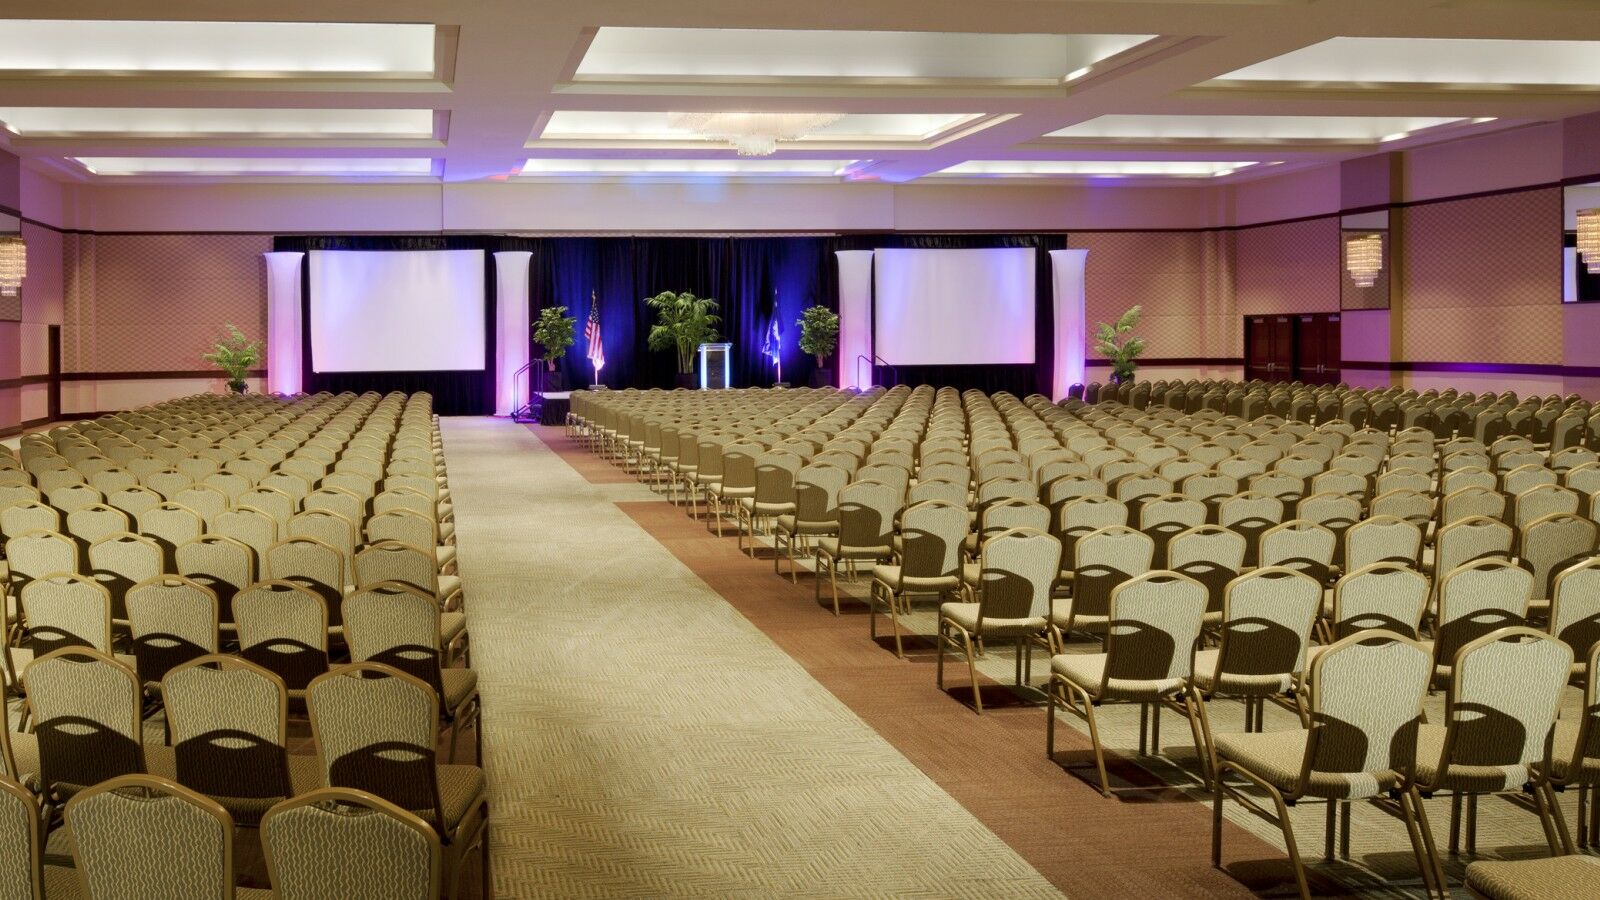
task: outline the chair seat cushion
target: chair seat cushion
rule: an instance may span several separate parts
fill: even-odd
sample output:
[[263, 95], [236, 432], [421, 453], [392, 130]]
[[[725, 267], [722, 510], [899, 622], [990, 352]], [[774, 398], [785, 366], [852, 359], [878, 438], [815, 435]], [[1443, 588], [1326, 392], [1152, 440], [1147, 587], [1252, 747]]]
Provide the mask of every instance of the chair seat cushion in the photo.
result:
[[1247, 675], [1235, 673], [1222, 673], [1219, 678], [1217, 672], [1220, 649], [1204, 649], [1196, 652], [1194, 663], [1194, 684], [1204, 692], [1234, 695], [1264, 696], [1288, 692], [1294, 686], [1291, 675], [1276, 674], [1262, 675]]
[[1552, 775], [1566, 783], [1600, 784], [1600, 758], [1591, 757], [1583, 758], [1579, 769], [1574, 770], [1574, 759], [1581, 756], [1576, 746], [1580, 726], [1576, 719], [1557, 720], [1552, 741]]
[[[208, 795], [229, 812], [237, 825], [255, 826], [271, 807], [287, 798], [279, 797], [233, 797], [225, 795]], [[323, 787], [323, 769], [317, 757], [309, 754], [287, 754], [286, 758], [292, 794], [296, 796]], [[147, 774], [178, 781], [174, 747], [146, 744], [144, 751]]]
[[1583, 900], [1600, 896], [1600, 858], [1581, 854], [1549, 858], [1515, 861], [1485, 861], [1471, 863], [1466, 870], [1466, 885], [1475, 894], [1494, 900]]
[[1005, 619], [985, 618], [980, 631], [978, 617], [981, 604], [948, 602], [941, 605], [940, 614], [942, 618], [950, 620], [969, 633], [986, 637], [1022, 637], [1036, 635], [1042, 632], [1047, 624], [1044, 618]]
[[441, 632], [442, 644], [447, 646], [466, 630], [466, 616], [464, 612], [452, 611], [441, 613]]
[[1101, 653], [1058, 654], [1051, 659], [1051, 671], [1082, 687], [1092, 697], [1098, 700], [1156, 701], [1182, 688], [1182, 678], [1146, 679], [1113, 679], [1104, 684], [1108, 654]]
[[872, 577], [895, 593], [908, 592], [941, 592], [958, 589], [961, 583], [957, 575], [932, 576], [928, 577], [906, 576], [902, 565], [879, 565], [873, 567]]
[[818, 539], [817, 547], [820, 552], [836, 559], [869, 560], [877, 560], [891, 555], [891, 549], [888, 545], [864, 547], [858, 547], [854, 546], [841, 550], [840, 539], [835, 536], [823, 536]]
[[440, 671], [443, 691], [443, 707], [446, 712], [456, 710], [465, 701], [477, 691], [478, 676], [475, 670], [468, 668], [445, 668]]
[[[1236, 763], [1286, 793], [1296, 790], [1301, 775], [1308, 731], [1298, 730], [1257, 733], [1219, 733], [1214, 736], [1219, 757]], [[1313, 771], [1303, 793], [1308, 796], [1335, 799], [1350, 799], [1374, 796], [1398, 781], [1399, 777], [1395, 771], [1368, 773], [1341, 773]]]
[[1529, 779], [1528, 768], [1521, 766], [1473, 766], [1453, 765], [1449, 767], [1448, 777], [1443, 777], [1440, 764], [1446, 731], [1445, 726], [1424, 724], [1419, 727], [1417, 743], [1416, 781], [1424, 790], [1433, 789], [1489, 792], [1518, 788]]
[[438, 588], [441, 599], [450, 597], [453, 594], [460, 592], [462, 587], [461, 579], [459, 575], [440, 575], [438, 578]]
[[441, 545], [435, 547], [436, 555], [436, 562], [441, 569], [455, 560], [457, 555], [456, 547], [452, 545]]
[[776, 525], [777, 531], [792, 535], [796, 534], [805, 535], [825, 535], [836, 534], [838, 530], [837, 520], [798, 521], [794, 514], [777, 516]]
[[447, 830], [454, 832], [465, 818], [478, 798], [485, 793], [485, 779], [483, 769], [473, 765], [453, 765], [443, 764], [437, 766], [437, 775], [439, 794]]

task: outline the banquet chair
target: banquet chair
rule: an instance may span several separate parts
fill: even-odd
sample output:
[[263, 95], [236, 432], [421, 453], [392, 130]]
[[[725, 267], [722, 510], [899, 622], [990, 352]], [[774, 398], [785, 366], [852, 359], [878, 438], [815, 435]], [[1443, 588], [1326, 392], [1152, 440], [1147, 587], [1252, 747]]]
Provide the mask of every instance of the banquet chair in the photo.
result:
[[1323, 585], [1328, 581], [1337, 544], [1337, 537], [1331, 530], [1317, 523], [1299, 519], [1291, 519], [1263, 532], [1259, 542], [1257, 562], [1261, 567], [1274, 566], [1291, 568], [1306, 574]]
[[839, 527], [838, 506], [840, 494], [850, 479], [849, 471], [825, 462], [815, 461], [799, 469], [795, 476], [796, 508], [792, 515], [778, 515], [774, 525], [774, 572], [778, 572], [779, 558], [786, 556], [789, 562], [791, 581], [797, 583], [796, 549], [808, 550], [809, 539], [837, 533]]
[[893, 563], [874, 564], [868, 602], [869, 634], [876, 639], [876, 619], [880, 602], [891, 620], [897, 657], [904, 658], [899, 615], [911, 613], [910, 596], [931, 594], [941, 597], [961, 590], [962, 549], [968, 526], [966, 507], [945, 501], [931, 500], [904, 509], [898, 524], [899, 547], [895, 548], [892, 541]]
[[219, 649], [219, 613], [217, 595], [208, 588], [181, 576], [163, 575], [134, 585], [127, 590], [126, 599], [135, 668], [147, 690], [154, 691], [170, 669], [198, 657], [217, 653]]
[[398, 541], [418, 548], [432, 548], [436, 567], [442, 573], [455, 572], [456, 546], [442, 543], [437, 522], [428, 516], [410, 509], [400, 508], [375, 514], [366, 520], [365, 533], [367, 542], [373, 544], [388, 540]]
[[821, 602], [821, 580], [825, 568], [831, 585], [835, 616], [840, 614], [837, 580], [839, 564], [847, 564], [853, 573], [857, 564], [864, 562], [874, 565], [892, 554], [892, 536], [896, 517], [901, 508], [900, 496], [892, 487], [875, 482], [856, 482], [840, 490], [838, 506], [838, 535], [819, 535], [813, 548], [815, 563], [815, 590], [817, 602]]
[[445, 848], [445, 877], [447, 897], [455, 899], [466, 854], [481, 845], [487, 866], [488, 823], [484, 773], [478, 766], [437, 764], [435, 746], [439, 728], [438, 694], [422, 681], [383, 664], [354, 662], [318, 677], [307, 690], [314, 737], [327, 786], [366, 791], [422, 817], [435, 830]]
[[769, 523], [777, 516], [795, 514], [797, 506], [797, 495], [794, 479], [804, 462], [796, 453], [780, 450], [767, 450], [754, 459], [755, 490], [751, 496], [737, 499], [734, 508], [737, 537], [742, 550], [748, 534], [749, 554], [755, 556], [757, 532], [764, 520]]
[[321, 788], [275, 804], [261, 821], [261, 838], [271, 882], [283, 900], [434, 900], [439, 896], [442, 876], [442, 853], [439, 835], [420, 817], [368, 792], [340, 788]]
[[[1289, 805], [1315, 799], [1326, 800], [1325, 857], [1334, 859], [1336, 842], [1342, 856], [1349, 856], [1349, 803], [1389, 794], [1398, 802], [1418, 868], [1429, 896], [1439, 891], [1430, 828], [1412, 777], [1417, 760], [1422, 701], [1429, 679], [1429, 653], [1415, 641], [1382, 630], [1348, 636], [1332, 645], [1310, 665], [1309, 727], [1301, 730], [1215, 734], [1216, 772], [1213, 782], [1212, 865], [1222, 867], [1223, 801], [1230, 797], [1280, 826], [1300, 897], [1307, 900], [1312, 896], [1289, 814]], [[1269, 811], [1227, 782], [1231, 772], [1267, 794], [1273, 804]]]
[[134, 669], [95, 649], [70, 645], [34, 659], [22, 673], [38, 749], [40, 790], [48, 802], [58, 802], [82, 789], [116, 777], [145, 771], [142, 737], [141, 691]]
[[1552, 599], [1549, 613], [1548, 632], [1573, 648], [1575, 661], [1572, 675], [1576, 682], [1587, 684], [1591, 673], [1587, 665], [1590, 649], [1600, 641], [1600, 557], [1590, 557], [1559, 572], [1553, 580]]
[[[1191, 578], [1162, 570], [1138, 575], [1119, 583], [1109, 594], [1103, 653], [1063, 653], [1052, 656], [1047, 709], [1047, 757], [1054, 759], [1057, 705], [1087, 720], [1102, 794], [1112, 796], [1095, 709], [1107, 703], [1136, 703], [1141, 706], [1139, 754], [1160, 747], [1159, 729], [1160, 707], [1183, 695], [1186, 681], [1191, 676], [1195, 647], [1199, 639], [1206, 602], [1206, 588]], [[1194, 735], [1197, 748], [1202, 742], [1197, 731]], [[1146, 724], [1153, 706], [1154, 720]]]
[[1031, 648], [1036, 641], [1052, 651], [1048, 630], [1052, 604], [1052, 589], [1060, 569], [1061, 541], [1042, 529], [1021, 527], [1005, 530], [984, 541], [978, 553], [976, 580], [963, 585], [964, 601], [942, 603], [939, 612], [937, 686], [944, 690], [944, 660], [947, 647], [961, 646], [966, 655], [972, 687], [975, 711], [981, 715], [983, 709], [980, 685], [977, 676], [975, 650], [979, 643], [995, 639], [1013, 639], [1016, 646], [1016, 681], [1019, 686], [1031, 681]]
[[267, 513], [256, 508], [240, 507], [221, 513], [212, 524], [213, 534], [236, 540], [250, 548], [258, 568], [264, 565], [267, 552], [279, 541], [279, 530], [276, 521]]
[[313, 537], [299, 536], [282, 540], [269, 549], [264, 559], [263, 575], [273, 580], [297, 583], [318, 593], [327, 605], [330, 627], [338, 627], [340, 623], [339, 607], [348, 585], [346, 570], [348, 557], [339, 549]]
[[1547, 611], [1554, 577], [1561, 571], [1594, 553], [1600, 529], [1593, 520], [1570, 514], [1552, 514], [1537, 519], [1520, 530], [1520, 537], [1517, 543], [1519, 562], [1533, 574], [1532, 610], [1541, 614]]
[[317, 591], [291, 581], [264, 581], [250, 585], [239, 591], [234, 598], [234, 611], [240, 657], [282, 678], [291, 698], [301, 698], [312, 679], [328, 670], [329, 615], [326, 602]]

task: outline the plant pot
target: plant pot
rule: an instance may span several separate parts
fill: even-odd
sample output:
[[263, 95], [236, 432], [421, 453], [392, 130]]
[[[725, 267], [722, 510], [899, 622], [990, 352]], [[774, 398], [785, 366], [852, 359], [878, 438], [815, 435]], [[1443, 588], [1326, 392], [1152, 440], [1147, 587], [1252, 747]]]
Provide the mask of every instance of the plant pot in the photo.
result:
[[834, 371], [830, 368], [825, 368], [819, 367], [813, 370], [810, 382], [812, 387], [825, 387], [834, 384]]
[[248, 383], [244, 380], [230, 380], [227, 385], [230, 392], [237, 394], [245, 394], [248, 389]]
[[694, 373], [678, 373], [676, 376], [675, 387], [682, 389], [695, 389], [699, 387], [698, 376]]
[[558, 392], [567, 390], [567, 383], [565, 374], [562, 370], [551, 371], [546, 373], [544, 381], [544, 392]]

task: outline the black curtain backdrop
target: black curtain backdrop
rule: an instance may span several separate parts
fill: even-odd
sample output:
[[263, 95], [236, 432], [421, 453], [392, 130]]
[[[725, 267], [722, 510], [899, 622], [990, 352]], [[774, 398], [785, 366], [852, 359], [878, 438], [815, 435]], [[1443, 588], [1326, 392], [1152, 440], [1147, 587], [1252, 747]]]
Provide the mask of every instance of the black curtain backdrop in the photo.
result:
[[494, 411], [495, 309], [495, 268], [490, 254], [496, 250], [517, 248], [502, 246], [503, 239], [483, 236], [311, 236], [281, 236], [274, 238], [274, 250], [307, 252], [316, 250], [394, 251], [399, 250], [485, 250], [485, 273], [484, 320], [486, 326], [484, 366], [481, 370], [449, 371], [315, 372], [311, 348], [309, 258], [302, 264], [302, 346], [303, 383], [306, 392], [427, 391], [433, 395], [435, 412], [441, 415], [487, 415]]
[[[796, 385], [810, 384], [817, 363], [799, 348], [801, 310], [816, 303], [838, 311], [837, 251], [886, 248], [965, 249], [1024, 247], [1036, 250], [1035, 364], [1031, 365], [921, 366], [879, 371], [880, 383], [928, 384], [1010, 391], [1021, 397], [1051, 383], [1053, 360], [1053, 279], [1048, 251], [1066, 248], [1066, 234], [860, 234], [827, 236], [531, 237], [486, 235], [352, 236], [278, 236], [273, 249], [286, 251], [483, 249], [485, 253], [486, 356], [483, 371], [441, 372], [313, 373], [308, 328], [303, 353], [307, 391], [428, 390], [442, 415], [492, 413], [494, 399], [495, 275], [492, 253], [505, 250], [530, 251], [530, 312], [534, 322], [543, 308], [560, 305], [576, 320], [576, 341], [558, 365], [570, 388], [594, 383], [583, 336], [592, 294], [598, 298], [606, 362], [599, 381], [611, 387], [672, 388], [676, 382], [676, 353], [648, 350], [647, 337], [656, 315], [642, 300], [664, 291], [688, 291], [718, 300], [721, 340], [732, 342], [731, 375], [734, 386], [768, 386], [778, 379], [772, 360], [760, 351], [775, 315], [781, 332], [783, 381]], [[836, 358], [827, 359], [829, 369], [853, 371], [854, 361]], [[309, 322], [309, 266], [302, 267], [303, 297]], [[530, 358], [539, 361], [544, 350], [535, 343]]]

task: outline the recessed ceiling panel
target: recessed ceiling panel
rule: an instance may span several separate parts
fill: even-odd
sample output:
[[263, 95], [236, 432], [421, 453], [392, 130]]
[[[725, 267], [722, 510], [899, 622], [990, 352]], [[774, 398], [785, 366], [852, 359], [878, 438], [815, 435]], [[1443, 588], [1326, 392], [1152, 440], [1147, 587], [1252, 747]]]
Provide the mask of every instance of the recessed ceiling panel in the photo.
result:
[[[626, 112], [561, 110], [553, 113], [539, 136], [542, 140], [704, 141], [709, 139], [696, 132], [673, 126], [671, 112]], [[803, 137], [800, 141], [914, 141], [927, 140], [975, 118], [978, 114], [847, 114], [834, 123]]]
[[433, 135], [433, 110], [423, 109], [282, 109], [241, 108], [221, 109], [185, 108], [17, 107], [0, 109], [0, 121], [8, 129], [23, 136], [113, 134], [152, 136], [250, 135], [255, 136], [369, 136], [427, 138]]
[[424, 176], [432, 174], [434, 160], [430, 158], [278, 158], [270, 157], [248, 158], [224, 157], [79, 157], [75, 160], [96, 175], [112, 176], [121, 175], [359, 175]]
[[39, 20], [7, 20], [0, 32], [0, 69], [108, 74], [150, 72], [268, 73], [291, 74], [332, 73], [425, 76], [434, 73], [434, 25], [419, 24]]
[[586, 175], [635, 176], [787, 176], [840, 177], [854, 161], [846, 160], [755, 159], [669, 159], [665, 158], [619, 159], [536, 158], [527, 160], [521, 172], [523, 176]]
[[1174, 177], [1208, 177], [1225, 175], [1256, 163], [1248, 161], [1130, 160], [973, 160], [954, 165], [933, 174], [940, 176], [1032, 176], [1037, 177], [1060, 176], [1133, 177], [1163, 176]]
[[600, 27], [576, 72], [578, 79], [747, 80], [802, 78], [897, 80], [958, 80], [1059, 82], [1069, 74], [1147, 41], [1152, 35], [1098, 34], [987, 34], [925, 32]]
[[1048, 137], [1071, 138], [1151, 140], [1330, 140], [1377, 142], [1386, 136], [1462, 121], [1454, 118], [1322, 116], [1252, 116], [1106, 115], [1049, 133]]
[[1220, 80], [1356, 83], [1410, 83], [1532, 85], [1600, 85], [1600, 42], [1553, 40], [1370, 38], [1337, 37], [1225, 74]]

